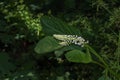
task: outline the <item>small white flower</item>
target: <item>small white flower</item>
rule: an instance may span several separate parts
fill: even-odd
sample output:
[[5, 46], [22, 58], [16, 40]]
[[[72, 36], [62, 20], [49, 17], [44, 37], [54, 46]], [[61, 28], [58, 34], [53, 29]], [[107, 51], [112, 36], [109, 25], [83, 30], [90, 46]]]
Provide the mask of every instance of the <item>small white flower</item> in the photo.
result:
[[65, 46], [69, 44], [66, 42], [60, 42], [59, 44], [63, 46]]
[[55, 34], [52, 36], [59, 40], [62, 40], [63, 41], [67, 39], [67, 35], [59, 35]]

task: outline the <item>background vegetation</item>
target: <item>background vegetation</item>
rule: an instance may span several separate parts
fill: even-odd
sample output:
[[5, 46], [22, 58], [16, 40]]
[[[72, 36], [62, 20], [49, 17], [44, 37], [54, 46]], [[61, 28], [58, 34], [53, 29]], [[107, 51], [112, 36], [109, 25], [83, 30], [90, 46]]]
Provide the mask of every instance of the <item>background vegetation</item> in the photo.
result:
[[[0, 80], [120, 80], [119, 76], [120, 76], [120, 0], [0, 0]], [[58, 40], [54, 39], [53, 36], [54, 34], [73, 35], [83, 36], [82, 37], [89, 41], [88, 45], [82, 48], [78, 46], [74, 45], [69, 45], [65, 47], [58, 46]]]

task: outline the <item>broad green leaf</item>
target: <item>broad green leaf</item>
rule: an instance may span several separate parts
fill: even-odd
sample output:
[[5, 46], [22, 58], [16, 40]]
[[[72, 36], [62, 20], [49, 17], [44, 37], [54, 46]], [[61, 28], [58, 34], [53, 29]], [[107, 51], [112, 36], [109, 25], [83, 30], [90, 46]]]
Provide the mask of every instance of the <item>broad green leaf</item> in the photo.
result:
[[90, 63], [92, 61], [90, 53], [85, 53], [79, 50], [73, 50], [68, 52], [65, 54], [65, 58], [66, 57], [68, 61], [72, 62], [81, 63]]
[[56, 39], [55, 39], [52, 37], [48, 36], [39, 41], [35, 48], [35, 52], [39, 53], [40, 54], [49, 52], [53, 51], [62, 47], [62, 46], [59, 45]]
[[69, 51], [76, 49], [77, 50], [82, 50], [84, 49], [76, 45], [70, 44], [72, 45], [66, 46], [55, 51], [55, 53], [56, 57], [60, 57], [62, 55], [66, 52]]
[[54, 17], [42, 16], [41, 19], [41, 25], [42, 23], [44, 33], [48, 35], [59, 34], [70, 34], [79, 35], [80, 33], [80, 32], [77, 28], [73, 27], [72, 27], [68, 25], [64, 22]]

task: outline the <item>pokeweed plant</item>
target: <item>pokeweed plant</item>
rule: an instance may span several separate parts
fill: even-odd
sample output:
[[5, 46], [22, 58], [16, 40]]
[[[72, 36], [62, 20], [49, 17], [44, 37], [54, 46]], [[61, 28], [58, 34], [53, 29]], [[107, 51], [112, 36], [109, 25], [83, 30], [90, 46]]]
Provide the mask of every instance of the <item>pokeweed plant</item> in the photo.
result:
[[[98, 54], [100, 53], [98, 53], [94, 50], [95, 49], [90, 46], [92, 45], [89, 45], [88, 41], [83, 38], [84, 37], [78, 36], [81, 35], [80, 30], [75, 27], [72, 27], [68, 25], [62, 21], [52, 16], [53, 17], [43, 16], [41, 18], [41, 22], [43, 29], [44, 34], [47, 35], [46, 37], [40, 40], [37, 44], [35, 48], [35, 52], [37, 52], [39, 54], [43, 54], [52, 52], [56, 52], [54, 53], [59, 57], [64, 54], [65, 54], [66, 59], [71, 62], [80, 63], [94, 63], [99, 65], [104, 68], [106, 72], [111, 74], [112, 75], [116, 77], [116, 79], [119, 79], [119, 75], [115, 75], [117, 74], [110, 68], [108, 62], [107, 64], [107, 60], [106, 62], [103, 57]], [[107, 76], [104, 76], [99, 79], [103, 78], [106, 79], [110, 79], [107, 74]], [[98, 59], [96, 60], [94, 60], [93, 55]]]

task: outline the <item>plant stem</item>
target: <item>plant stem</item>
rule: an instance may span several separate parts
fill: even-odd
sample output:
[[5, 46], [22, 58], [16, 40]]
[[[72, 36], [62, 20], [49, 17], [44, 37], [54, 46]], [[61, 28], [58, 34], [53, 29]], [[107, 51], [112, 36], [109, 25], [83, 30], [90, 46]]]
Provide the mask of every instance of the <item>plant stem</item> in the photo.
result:
[[98, 53], [88, 45], [86, 45], [95, 56], [98, 57], [99, 60], [107, 67], [109, 66], [107, 64], [100, 55], [98, 55]]
[[106, 67], [100, 63], [96, 61], [92, 61], [92, 63], [98, 64], [100, 66], [104, 68]]
[[109, 70], [109, 72], [115, 76], [115, 77], [119, 79], [119, 76], [115, 74], [115, 72], [109, 68], [108, 64], [104, 61], [102, 57], [99, 55], [98, 54], [94, 49], [91, 49], [93, 48], [88, 45], [85, 46], [88, 47], [90, 49], [91, 53], [93, 53], [104, 65], [101, 64], [95, 61], [92, 62], [95, 63], [101, 66], [102, 67], [103, 67]]

